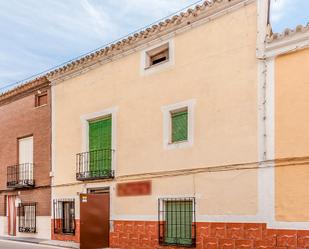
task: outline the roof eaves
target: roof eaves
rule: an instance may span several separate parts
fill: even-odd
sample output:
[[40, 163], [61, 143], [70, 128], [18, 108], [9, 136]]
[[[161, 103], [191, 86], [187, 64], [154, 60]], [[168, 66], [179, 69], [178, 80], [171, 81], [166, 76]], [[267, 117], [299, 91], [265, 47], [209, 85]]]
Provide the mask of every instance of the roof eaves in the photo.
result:
[[298, 51], [309, 47], [309, 24], [305, 25], [307, 26], [298, 25], [295, 29], [285, 29], [285, 31], [281, 33], [274, 33], [269, 35], [266, 40], [265, 55], [268, 58], [276, 57], [277, 56]]
[[286, 28], [283, 32], [279, 33], [273, 33], [267, 37], [267, 42], [270, 43], [278, 41], [285, 39], [287, 39], [291, 37], [301, 33], [305, 33], [309, 31], [309, 22], [307, 25], [303, 26], [304, 25], [299, 25], [294, 28], [295, 29]]
[[147, 42], [151, 39], [158, 37], [174, 29], [180, 28], [183, 26], [191, 24], [193, 22], [200, 19], [198, 17], [205, 13], [211, 12], [211, 10], [215, 10], [221, 6], [228, 7], [238, 3], [245, 2], [245, 0], [213, 0], [211, 1], [205, 1], [201, 4], [187, 10], [162, 21], [136, 33], [130, 35], [125, 38], [107, 46], [75, 60], [66, 64], [47, 73], [46, 76], [51, 80], [60, 76], [68, 74], [73, 71], [78, 70], [89, 65], [91, 65], [97, 61], [102, 59], [111, 57], [116, 54], [117, 55], [122, 53], [128, 49], [141, 44]]
[[50, 83], [46, 77], [45, 76], [41, 76], [39, 77], [24, 83], [23, 84], [16, 87], [0, 94], [0, 104], [6, 103], [11, 100], [20, 97], [18, 96], [23, 96], [28, 93], [31, 92], [36, 89], [39, 88], [46, 86], [48, 86]]

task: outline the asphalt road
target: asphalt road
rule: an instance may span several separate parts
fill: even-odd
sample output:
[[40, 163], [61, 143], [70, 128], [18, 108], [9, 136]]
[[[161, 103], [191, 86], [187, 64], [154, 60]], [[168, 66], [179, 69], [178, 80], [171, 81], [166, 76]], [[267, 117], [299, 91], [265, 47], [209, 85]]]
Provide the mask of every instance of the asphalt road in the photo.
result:
[[0, 249], [64, 249], [63, 247], [59, 247], [49, 246], [33, 244], [29, 243], [8, 241], [1, 241], [0, 239]]

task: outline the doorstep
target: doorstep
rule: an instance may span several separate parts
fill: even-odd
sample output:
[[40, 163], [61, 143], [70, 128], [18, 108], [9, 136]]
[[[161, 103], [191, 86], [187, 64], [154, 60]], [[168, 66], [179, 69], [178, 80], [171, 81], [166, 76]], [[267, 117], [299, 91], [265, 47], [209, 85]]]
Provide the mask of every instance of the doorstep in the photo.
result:
[[[80, 248], [79, 243], [72, 242], [68, 241], [50, 240], [45, 240], [41, 242], [38, 244], [44, 245], [60, 247], [76, 249], [78, 249]], [[97, 248], [100, 249], [119, 249], [117, 248]]]
[[29, 237], [24, 237], [8, 236], [0, 236], [0, 240], [6, 240], [19, 242], [23, 242], [30, 243], [39, 244], [39, 243], [44, 241], [44, 239], [41, 239]]
[[53, 246], [68, 248], [79, 249], [79, 243], [72, 242], [68, 241], [50, 240], [45, 240], [41, 242], [38, 244]]

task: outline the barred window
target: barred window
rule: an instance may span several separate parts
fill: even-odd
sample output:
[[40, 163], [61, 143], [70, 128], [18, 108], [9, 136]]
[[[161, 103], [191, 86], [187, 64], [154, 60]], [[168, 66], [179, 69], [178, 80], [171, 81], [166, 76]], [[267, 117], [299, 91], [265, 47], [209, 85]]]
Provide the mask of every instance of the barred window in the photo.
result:
[[54, 233], [57, 234], [75, 234], [75, 199], [61, 199], [59, 200], [54, 200], [53, 203], [53, 213], [54, 229]]
[[168, 245], [183, 246], [194, 247], [196, 244], [196, 235], [195, 212], [195, 198], [168, 198], [164, 199], [159, 199], [159, 210], [158, 214], [159, 222], [159, 241], [161, 245]]
[[18, 212], [19, 228], [19, 232], [26, 233], [36, 233], [36, 203], [20, 203], [18, 207]]

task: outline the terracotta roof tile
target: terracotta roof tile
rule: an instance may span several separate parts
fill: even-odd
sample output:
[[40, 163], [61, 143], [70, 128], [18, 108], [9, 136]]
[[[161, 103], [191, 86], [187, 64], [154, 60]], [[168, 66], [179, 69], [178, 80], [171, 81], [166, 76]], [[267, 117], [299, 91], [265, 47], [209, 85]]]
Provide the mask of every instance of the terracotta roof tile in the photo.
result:
[[30, 89], [38, 84], [42, 81], [47, 80], [46, 78], [52, 77], [81, 67], [98, 59], [115, 55], [121, 53], [126, 49], [130, 48], [130, 46], [140, 44], [150, 38], [154, 38], [160, 35], [163, 35], [174, 29], [188, 25], [200, 19], [199, 16], [203, 17], [202, 14], [212, 13], [212, 10], [216, 11], [216, 8], [222, 6], [220, 10], [228, 6], [243, 2], [244, 0], [207, 0], [191, 8], [190, 8], [171, 17], [157, 23], [140, 31], [130, 35], [105, 47], [74, 60], [55, 68], [40, 74], [37, 78], [18, 86], [13, 89], [1, 94], [0, 95], [0, 102], [4, 99]]
[[48, 80], [45, 76], [41, 76], [41, 77], [36, 78], [22, 84], [14, 88], [0, 94], [0, 104], [1, 104], [8, 101], [13, 98], [17, 97], [19, 95], [26, 94], [24, 93], [30, 92], [40, 87], [48, 86], [50, 82]]
[[299, 25], [297, 26], [293, 29], [286, 28], [283, 32], [279, 33], [274, 33], [270, 34], [267, 38], [267, 42], [269, 43], [285, 39], [293, 36], [297, 34], [304, 33], [305, 33], [309, 31], [309, 22], [307, 25], [303, 26], [304, 25]]
[[96, 59], [100, 59], [104, 57], [111, 56], [115, 53], [120, 53], [126, 48], [132, 45], [162, 33], [178, 26], [187, 25], [195, 21], [197, 17], [201, 15], [202, 13], [206, 13], [212, 9], [223, 4], [230, 5], [234, 3], [242, 2], [242, 0], [209, 0], [195, 6], [194, 8], [190, 8], [185, 11], [157, 23], [136, 33], [132, 34], [125, 38], [101, 49], [85, 56], [81, 58], [75, 60], [61, 67], [47, 73], [47, 77], [52, 77], [58, 74], [64, 73], [75, 69], [81, 65], [92, 61]]

